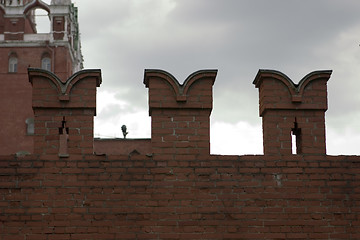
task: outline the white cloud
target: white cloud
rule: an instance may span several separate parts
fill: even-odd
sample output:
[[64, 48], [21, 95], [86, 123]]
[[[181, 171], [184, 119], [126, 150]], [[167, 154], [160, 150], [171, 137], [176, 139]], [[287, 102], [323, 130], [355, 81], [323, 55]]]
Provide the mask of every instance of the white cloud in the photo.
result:
[[121, 129], [121, 125], [126, 125], [129, 133], [127, 137], [130, 138], [149, 138], [151, 130], [150, 127], [150, 123], [151, 119], [148, 115], [148, 112], [142, 109], [135, 108], [131, 108], [128, 102], [120, 100], [114, 96], [117, 94], [112, 92], [106, 91], [99, 91], [97, 97], [97, 116], [94, 121], [94, 133], [95, 137], [108, 138], [119, 138], [123, 137]]
[[257, 154], [263, 154], [262, 134], [262, 130], [261, 126], [257, 125], [253, 126], [246, 122], [240, 121], [235, 124], [232, 124], [224, 122], [215, 122], [211, 124], [211, 154], [234, 155]]
[[334, 130], [330, 128], [331, 129], [327, 129], [327, 154], [330, 155], [360, 155], [360, 150], [359, 146], [360, 140], [360, 132], [357, 132], [348, 128], [341, 132], [335, 131]]

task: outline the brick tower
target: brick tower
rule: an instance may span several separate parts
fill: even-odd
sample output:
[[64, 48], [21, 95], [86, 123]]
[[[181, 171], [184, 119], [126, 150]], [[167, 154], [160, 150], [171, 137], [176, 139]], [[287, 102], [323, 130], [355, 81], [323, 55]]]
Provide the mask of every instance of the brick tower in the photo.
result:
[[[331, 70], [314, 71], [305, 76], [298, 84], [294, 84], [294, 82], [283, 73], [273, 70], [266, 70], [260, 69], [253, 83], [259, 90], [259, 111], [262, 118], [263, 126], [264, 155], [290, 155], [296, 149], [292, 154], [318, 154], [322, 155], [326, 154], [325, 127], [325, 113], [327, 109], [327, 84], [332, 72]], [[291, 148], [294, 144], [295, 149]]]
[[[68, 79], [73, 73], [82, 69], [82, 59], [79, 36], [77, 13], [77, 8], [72, 4], [70, 0], [52, 0], [50, 6], [40, 0], [0, 0], [0, 7], [0, 99], [0, 109], [1, 113], [0, 124], [0, 155], [12, 154], [22, 152], [27, 152], [32, 153], [34, 146], [33, 140], [34, 128], [34, 114], [32, 108], [32, 89], [28, 76], [28, 68], [41, 68], [55, 74], [61, 79]], [[36, 9], [41, 9], [47, 12], [49, 18], [50, 32], [46, 33], [38, 33], [35, 12]]]

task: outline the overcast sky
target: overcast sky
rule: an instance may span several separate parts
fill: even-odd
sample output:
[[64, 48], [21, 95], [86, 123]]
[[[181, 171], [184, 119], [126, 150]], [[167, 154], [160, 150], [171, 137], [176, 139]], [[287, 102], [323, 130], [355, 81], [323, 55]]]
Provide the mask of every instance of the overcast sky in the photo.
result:
[[360, 0], [354, 0], [219, 0], [103, 0], [99, 1], [75, 0], [75, 4], [79, 9], [79, 20], [85, 68], [98, 68], [102, 70], [103, 83], [98, 90], [97, 107], [97, 116], [95, 120], [95, 137], [122, 137], [121, 128], [123, 124], [127, 125], [130, 138], [149, 138], [151, 133], [147, 101], [148, 91], [143, 84], [144, 69], [153, 68], [162, 69], [171, 73], [182, 83], [192, 72], [202, 69], [218, 69], [218, 73], [214, 86], [214, 106], [211, 117], [211, 154], [262, 154], [262, 140], [261, 119], [258, 112], [258, 91], [252, 83], [259, 69], [272, 69], [280, 71], [287, 75], [296, 83], [313, 70], [334, 70], [328, 84], [329, 109], [326, 114], [327, 140], [327, 153], [332, 155], [345, 154], [360, 154], [360, 46]]

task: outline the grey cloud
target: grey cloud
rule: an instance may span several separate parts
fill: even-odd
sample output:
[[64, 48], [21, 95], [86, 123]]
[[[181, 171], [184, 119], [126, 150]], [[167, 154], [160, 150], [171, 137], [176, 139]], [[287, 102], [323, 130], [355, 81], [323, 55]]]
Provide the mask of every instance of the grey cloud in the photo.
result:
[[[212, 119], [218, 121], [236, 122], [240, 120], [259, 123], [258, 108], [258, 92], [251, 83], [259, 68], [269, 68], [281, 71], [297, 82], [310, 71], [321, 69], [333, 69], [334, 73], [329, 83], [329, 110], [327, 116], [333, 128], [340, 127], [341, 120], [330, 120], [341, 118], [340, 114], [347, 118], [354, 116], [352, 112], [359, 111], [360, 98], [357, 94], [359, 74], [357, 70], [349, 71], [360, 64], [359, 57], [352, 56], [355, 60], [347, 65], [338, 57], [343, 48], [341, 40], [346, 34], [354, 34], [351, 30], [360, 25], [358, 14], [360, 4], [358, 0], [339, 1], [335, 0], [319, 0], [315, 1], [303, 0], [290, 1], [286, 0], [226, 0], [222, 1], [212, 0], [175, 0], [161, 1], [157, 0], [135, 1], [92, 1], [78, 0], [85, 66], [101, 68], [103, 75], [103, 84], [101, 88], [114, 92], [119, 92], [116, 97], [138, 108], [147, 109], [147, 91], [142, 83], [144, 68], [160, 68], [170, 72], [181, 82], [194, 71], [207, 68], [218, 68], [219, 72], [214, 88], [215, 98]], [[161, 4], [175, 3], [174, 7], [157, 21], [156, 17], [152, 11], [161, 11]], [[360, 54], [359, 39], [354, 43], [354, 54]], [[129, 89], [126, 93], [119, 91], [125, 86]]]

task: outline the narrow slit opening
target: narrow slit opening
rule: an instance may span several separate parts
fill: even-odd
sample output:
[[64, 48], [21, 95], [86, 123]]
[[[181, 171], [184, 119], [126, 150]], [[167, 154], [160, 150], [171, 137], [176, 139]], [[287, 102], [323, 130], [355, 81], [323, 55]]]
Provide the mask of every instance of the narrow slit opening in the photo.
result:
[[291, 136], [292, 150], [292, 154], [300, 154], [302, 153], [301, 148], [301, 128], [298, 127], [298, 124], [296, 118], [295, 119], [294, 124], [294, 128], [291, 129]]
[[296, 138], [296, 135], [293, 134], [293, 131], [291, 135], [292, 149], [292, 154], [297, 154]]
[[61, 127], [59, 129], [59, 135], [66, 134], [70, 133], [69, 132], [69, 128], [67, 127], [66, 126], [66, 121], [64, 116], [63, 119]]

